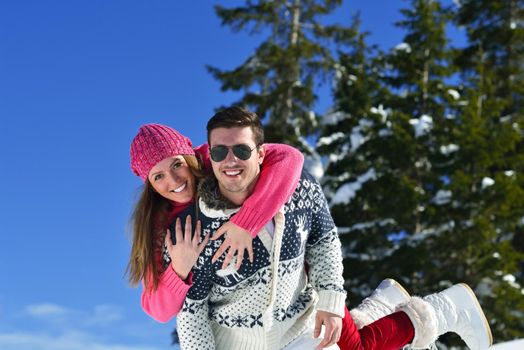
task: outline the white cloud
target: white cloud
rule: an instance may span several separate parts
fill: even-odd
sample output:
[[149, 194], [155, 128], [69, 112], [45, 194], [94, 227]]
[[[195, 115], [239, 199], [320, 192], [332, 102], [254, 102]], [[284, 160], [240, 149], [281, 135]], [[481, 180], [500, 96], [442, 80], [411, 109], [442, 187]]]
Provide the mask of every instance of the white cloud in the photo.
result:
[[123, 344], [102, 342], [83, 332], [69, 331], [58, 335], [54, 335], [43, 333], [35, 334], [35, 332], [0, 333], [0, 348], [4, 350], [157, 350], [174, 349], [171, 347], [162, 348], [143, 345], [127, 345]]
[[86, 318], [86, 325], [94, 325], [105, 326], [115, 322], [120, 321], [123, 317], [123, 313], [121, 308], [113, 305], [108, 304], [96, 305], [92, 314]]
[[177, 349], [169, 344], [171, 339], [170, 334], [175, 324], [159, 324], [144, 316], [142, 320], [131, 320], [122, 307], [111, 304], [102, 304], [90, 307], [83, 310], [70, 308], [52, 303], [46, 302], [38, 304], [32, 304], [21, 308], [21, 312], [5, 315], [0, 325], [0, 349], [5, 350], [163, 350], [170, 350]]
[[121, 307], [109, 304], [96, 305], [92, 310], [79, 310], [69, 309], [62, 306], [51, 303], [43, 303], [39, 304], [34, 304], [26, 306], [25, 310], [25, 314], [38, 319], [60, 324], [68, 323], [73, 324], [87, 326], [102, 326], [104, 327], [123, 319], [123, 312]]
[[64, 315], [68, 313], [68, 310], [58, 305], [50, 303], [43, 303], [41, 304], [28, 305], [25, 310], [28, 314], [32, 316], [43, 317], [55, 316], [60, 315]]

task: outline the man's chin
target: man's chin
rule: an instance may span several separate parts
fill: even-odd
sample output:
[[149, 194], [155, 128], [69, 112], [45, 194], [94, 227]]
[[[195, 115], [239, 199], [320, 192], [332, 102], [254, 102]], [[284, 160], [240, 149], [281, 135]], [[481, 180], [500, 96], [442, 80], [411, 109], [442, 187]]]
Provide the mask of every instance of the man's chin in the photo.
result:
[[220, 187], [224, 190], [228, 192], [235, 193], [242, 192], [246, 190], [246, 186], [243, 186], [240, 184], [222, 183]]

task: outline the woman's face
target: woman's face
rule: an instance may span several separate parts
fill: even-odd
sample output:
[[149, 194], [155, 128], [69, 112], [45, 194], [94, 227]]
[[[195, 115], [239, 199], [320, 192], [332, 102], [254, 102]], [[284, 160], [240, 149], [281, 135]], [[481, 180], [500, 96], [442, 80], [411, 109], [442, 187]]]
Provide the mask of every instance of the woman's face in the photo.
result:
[[165, 198], [178, 203], [186, 203], [190, 201], [194, 198], [196, 186], [195, 182], [195, 178], [190, 169], [183, 156], [179, 155], [177, 156], [167, 158], [161, 161], [154, 166], [149, 173], [148, 180], [156, 191]]

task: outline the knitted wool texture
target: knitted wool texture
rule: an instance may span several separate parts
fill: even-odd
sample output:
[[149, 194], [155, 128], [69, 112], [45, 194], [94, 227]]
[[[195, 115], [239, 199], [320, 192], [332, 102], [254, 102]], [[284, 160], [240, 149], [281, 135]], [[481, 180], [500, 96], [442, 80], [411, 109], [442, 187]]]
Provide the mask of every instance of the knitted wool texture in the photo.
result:
[[130, 151], [131, 157], [131, 168], [134, 174], [142, 178], [144, 182], [147, 178], [149, 173], [154, 166], [161, 161], [169, 157], [180, 155], [195, 155], [190, 139], [181, 134], [174, 129], [164, 125], [158, 124], [144, 124], [139, 130], [132, 142]]
[[[238, 349], [269, 350], [278, 349], [290, 343], [313, 325], [315, 308], [343, 316], [345, 293], [343, 286], [341, 248], [336, 229], [328, 210], [326, 202], [318, 182], [304, 172], [292, 197], [275, 217], [275, 229], [273, 237], [264, 228], [253, 240], [255, 260], [252, 265], [245, 256], [241, 268], [237, 271], [232, 264], [221, 270], [224, 255], [212, 264], [211, 259], [223, 241], [223, 237], [208, 243], [193, 270], [193, 285], [186, 298], [182, 309], [176, 320], [181, 347], [185, 350], [221, 350]], [[199, 218], [202, 224], [202, 237], [213, 232], [231, 217], [236, 209], [211, 209], [209, 201], [205, 202], [201, 196], [199, 204]], [[309, 274], [305, 270], [305, 262], [309, 267]]]

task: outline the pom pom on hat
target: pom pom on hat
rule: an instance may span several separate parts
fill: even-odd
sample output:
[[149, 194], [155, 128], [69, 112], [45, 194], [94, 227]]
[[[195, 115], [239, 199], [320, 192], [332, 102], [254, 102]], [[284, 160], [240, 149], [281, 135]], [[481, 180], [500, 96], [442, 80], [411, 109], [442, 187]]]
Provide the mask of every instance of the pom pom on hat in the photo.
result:
[[181, 134], [174, 129], [164, 125], [158, 124], [146, 124], [141, 126], [137, 134], [131, 144], [131, 170], [145, 182], [151, 169], [158, 163], [166, 158], [181, 155], [195, 155], [190, 139]]

